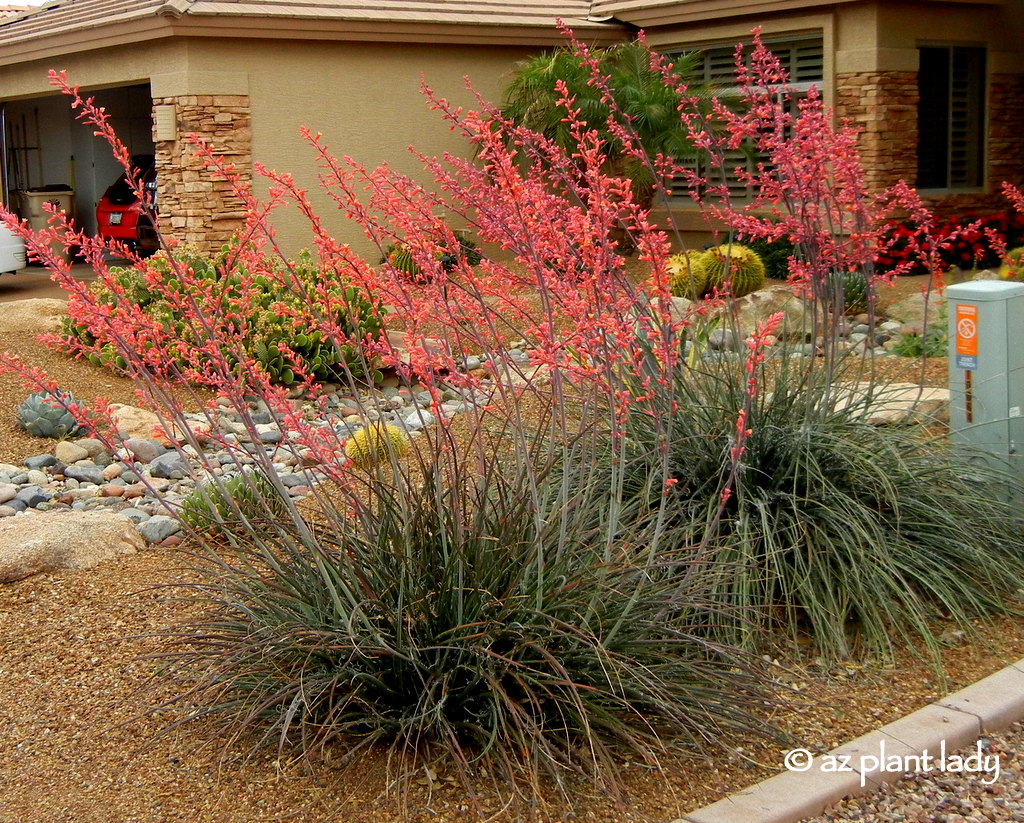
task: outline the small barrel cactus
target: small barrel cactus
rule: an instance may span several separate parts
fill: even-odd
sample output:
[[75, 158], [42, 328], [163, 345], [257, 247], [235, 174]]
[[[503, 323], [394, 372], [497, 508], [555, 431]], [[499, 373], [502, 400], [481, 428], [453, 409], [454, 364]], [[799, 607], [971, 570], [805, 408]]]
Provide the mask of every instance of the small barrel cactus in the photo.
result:
[[759, 256], [748, 247], [735, 243], [710, 248], [693, 263], [693, 268], [700, 271], [707, 278], [707, 289], [725, 290], [728, 285], [730, 294], [736, 298], [742, 297], [763, 287], [766, 279], [765, 267]]
[[838, 271], [831, 273], [828, 282], [830, 305], [839, 306], [840, 297], [842, 300], [841, 310], [846, 315], [856, 315], [868, 311], [871, 291], [867, 275], [860, 270], [842, 272]]
[[417, 277], [422, 273], [418, 265], [417, 265], [413, 256], [412, 249], [404, 243], [396, 243], [387, 250], [386, 257], [386, 262], [391, 265], [394, 269], [413, 278]]
[[58, 389], [55, 393], [44, 391], [31, 394], [19, 406], [16, 417], [17, 423], [32, 436], [59, 439], [74, 435], [80, 431], [80, 426], [74, 415], [66, 409], [76, 402], [72, 394]]
[[408, 438], [406, 433], [396, 425], [369, 425], [354, 433], [345, 445], [345, 454], [356, 467], [367, 470], [377, 462], [388, 461], [391, 453], [397, 458], [403, 457], [408, 448]]
[[1010, 250], [1006, 255], [998, 271], [999, 278], [1003, 280], [1011, 280], [1024, 281], [1024, 247], [1018, 247]]
[[673, 296], [688, 298], [694, 300], [701, 298], [707, 290], [707, 273], [697, 265], [703, 254], [698, 252], [684, 251], [670, 256], [666, 262], [666, 268], [669, 278], [668, 285]]

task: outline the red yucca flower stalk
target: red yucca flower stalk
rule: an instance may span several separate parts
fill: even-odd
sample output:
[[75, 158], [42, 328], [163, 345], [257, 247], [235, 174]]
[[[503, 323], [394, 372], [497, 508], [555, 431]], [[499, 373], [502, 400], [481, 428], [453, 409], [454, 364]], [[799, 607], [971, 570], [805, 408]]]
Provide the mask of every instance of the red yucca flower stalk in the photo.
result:
[[[172, 636], [167, 658], [183, 684], [180, 704], [223, 715], [236, 739], [311, 749], [340, 739], [357, 748], [383, 742], [407, 752], [406, 776], [439, 747], [466, 782], [477, 765], [534, 797], [573, 771], [618, 794], [614, 752], [622, 748], [655, 765], [681, 740], [702, 745], [737, 727], [758, 728], [746, 712], [761, 689], [749, 657], [707, 636], [708, 613], [728, 610], [705, 600], [700, 575], [672, 573], [697, 563], [685, 546], [665, 545], [656, 517], [624, 496], [621, 462], [611, 484], [594, 482], [607, 451], [626, 453], [625, 423], [636, 411], [656, 419], [682, 363], [679, 336], [688, 319], [673, 317], [664, 266], [670, 243], [633, 201], [629, 184], [604, 172], [601, 140], [578, 121], [571, 96], [563, 100], [578, 148], [570, 155], [539, 135], [504, 122], [492, 106], [465, 113], [424, 87], [429, 104], [476, 150], [475, 159], [421, 157], [434, 186], [332, 155], [318, 134], [304, 133], [318, 161], [320, 186], [381, 251], [396, 240], [408, 245], [422, 274], [415, 284], [388, 265], [373, 266], [335, 238], [294, 177], [256, 166], [269, 192], [260, 202], [230, 166], [196, 140], [211, 177], [228, 182], [247, 215], [238, 238], [214, 265], [172, 245], [126, 274], [105, 266], [103, 242], [59, 223], [28, 243], [70, 293], [69, 312], [97, 341], [63, 342], [77, 353], [118, 361], [205, 483], [213, 483], [227, 452], [240, 473], [252, 461], [280, 499], [279, 518], [254, 522], [240, 504], [232, 507], [240, 527], [218, 519], [220, 544], [193, 530], [215, 557], [196, 593], [210, 602], [213, 622]], [[310, 415], [321, 387], [295, 366], [308, 405], [300, 409], [243, 345], [256, 334], [249, 311], [266, 289], [300, 300], [274, 303], [277, 318], [356, 353], [337, 380], [365, 399], [361, 412], [383, 414], [384, 400], [367, 392], [359, 377], [385, 367], [430, 393], [432, 419], [406, 463], [390, 453], [362, 475], [344, 457], [345, 437]], [[271, 455], [219, 432], [218, 408], [234, 409], [250, 441], [258, 442], [252, 400], [259, 399], [289, 433], [284, 447], [317, 467], [320, 482], [300, 511], [279, 478]], [[282, 252], [270, 225], [277, 208], [296, 206], [310, 222], [317, 279]], [[63, 230], [93, 265], [105, 297], [76, 283], [47, 245]], [[109, 128], [107, 116], [58, 73], [52, 79], [128, 167], [128, 153]], [[440, 260], [439, 250], [457, 247], [451, 223], [468, 224], [491, 254], [479, 266]], [[406, 333], [400, 352], [385, 333], [358, 336], [347, 290], [366, 296], [376, 321]], [[610, 234], [621, 223], [631, 229], [654, 282], [632, 280]], [[470, 399], [459, 436], [441, 413], [442, 396], [453, 388]], [[465, 355], [490, 354], [488, 379], [459, 370]], [[517, 338], [528, 341], [528, 364], [504, 351]], [[120, 438], [99, 420], [97, 433], [115, 450]], [[202, 414], [210, 434], [201, 436], [187, 412]], [[157, 295], [156, 308], [142, 308], [140, 291]], [[211, 507], [226, 486], [209, 491]]]

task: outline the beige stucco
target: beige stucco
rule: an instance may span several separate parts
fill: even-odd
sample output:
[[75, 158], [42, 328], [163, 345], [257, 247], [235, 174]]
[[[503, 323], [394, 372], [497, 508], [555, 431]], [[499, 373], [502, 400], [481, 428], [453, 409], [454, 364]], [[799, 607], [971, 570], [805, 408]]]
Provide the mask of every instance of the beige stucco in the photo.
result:
[[[431, 112], [420, 92], [421, 76], [440, 93], [463, 104], [473, 103], [462, 79], [467, 75], [486, 98], [497, 99], [512, 67], [527, 52], [516, 49], [353, 43], [290, 43], [190, 40], [187, 51], [188, 94], [248, 94], [252, 121], [252, 151], [254, 159], [268, 168], [292, 173], [302, 187], [317, 192], [315, 155], [299, 133], [300, 125], [322, 134], [336, 156], [347, 155], [371, 167], [387, 161], [397, 172], [422, 177], [421, 164], [407, 151], [410, 145], [431, 156], [450, 150], [465, 155], [469, 146], [450, 132], [437, 113]], [[309, 234], [305, 220], [293, 208], [277, 213], [275, 226], [290, 252], [308, 244]], [[353, 243], [361, 250], [368, 248], [359, 230], [345, 224], [326, 195], [314, 194], [314, 202], [336, 227], [339, 238]], [[164, 97], [170, 78], [155, 77], [154, 97]], [[214, 82], [223, 74], [223, 86]]]
[[[252, 115], [252, 158], [269, 168], [293, 173], [304, 188], [317, 189], [315, 156], [298, 132], [301, 125], [322, 133], [336, 156], [347, 155], [371, 167], [386, 161], [399, 173], [422, 177], [420, 164], [407, 151], [410, 145], [431, 156], [450, 151], [465, 154], [470, 150], [428, 107], [420, 91], [421, 77], [444, 96], [466, 105], [473, 102], [463, 79], [467, 76], [486, 99], [498, 100], [516, 62], [532, 52], [524, 48], [398, 44], [199, 39], [152, 42], [144, 49], [122, 48], [71, 56], [53, 68], [67, 68], [71, 80], [88, 90], [131, 83], [150, 83], [154, 99], [191, 95], [247, 95]], [[10, 100], [53, 94], [46, 81], [47, 66], [37, 62], [4, 70], [5, 97]], [[309, 244], [310, 235], [304, 220], [295, 210], [283, 210], [275, 218], [275, 229], [290, 254]], [[353, 243], [360, 252], [372, 253], [360, 231], [338, 218], [333, 221], [340, 239]], [[329, 218], [337, 209], [327, 197], [314, 194], [314, 201]]]
[[952, 45], [975, 45], [987, 47], [990, 70], [995, 73], [1024, 72], [1024, 21], [1018, 7], [1015, 14], [1011, 5], [967, 6], [949, 3], [922, 2], [910, 3], [883, 2], [870, 4], [837, 7], [836, 12], [836, 40], [835, 71], [839, 74], [884, 71], [916, 71], [918, 67], [918, 46], [931, 44]]

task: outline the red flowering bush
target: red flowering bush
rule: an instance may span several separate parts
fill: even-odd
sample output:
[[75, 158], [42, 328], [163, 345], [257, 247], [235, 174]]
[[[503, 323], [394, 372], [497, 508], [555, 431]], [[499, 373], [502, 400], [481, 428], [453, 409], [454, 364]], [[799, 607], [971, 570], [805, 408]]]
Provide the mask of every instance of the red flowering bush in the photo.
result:
[[[907, 275], [931, 274], [934, 264], [944, 271], [955, 267], [966, 270], [998, 267], [1006, 250], [1019, 245], [1024, 239], [1024, 217], [1016, 211], [982, 216], [965, 214], [953, 219], [936, 223], [930, 231], [918, 223], [889, 221], [881, 237], [880, 249], [873, 260], [878, 271]], [[931, 257], [932, 250], [936, 253], [934, 263]]]

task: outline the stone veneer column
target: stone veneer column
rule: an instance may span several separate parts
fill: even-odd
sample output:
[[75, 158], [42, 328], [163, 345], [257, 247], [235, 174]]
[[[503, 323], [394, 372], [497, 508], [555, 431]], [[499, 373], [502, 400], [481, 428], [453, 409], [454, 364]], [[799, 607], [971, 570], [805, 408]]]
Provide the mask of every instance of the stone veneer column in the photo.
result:
[[211, 145], [215, 153], [234, 165], [235, 171], [245, 183], [252, 180], [252, 136], [249, 98], [245, 95], [188, 95], [153, 99], [153, 105], [175, 105], [177, 140], [155, 140], [155, 151], [158, 174], [158, 205], [161, 230], [170, 239], [196, 246], [206, 254], [214, 253], [243, 227], [244, 213], [241, 202], [233, 195], [227, 182], [213, 180], [202, 159], [195, 156], [195, 148], [188, 136], [194, 133]]
[[846, 120], [860, 132], [859, 150], [868, 188], [877, 193], [901, 179], [913, 185], [917, 172], [916, 162], [918, 133], [917, 116], [918, 92], [916, 72], [866, 72], [839, 74], [836, 78], [835, 111], [838, 121]]

